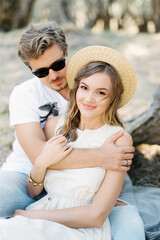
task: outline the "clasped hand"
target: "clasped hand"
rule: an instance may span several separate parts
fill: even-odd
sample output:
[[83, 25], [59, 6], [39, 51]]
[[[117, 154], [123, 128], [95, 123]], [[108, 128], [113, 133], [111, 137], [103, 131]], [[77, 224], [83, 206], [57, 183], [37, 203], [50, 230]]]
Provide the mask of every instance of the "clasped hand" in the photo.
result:
[[133, 146], [129, 145], [120, 145], [116, 144], [116, 141], [122, 137], [124, 133], [124, 130], [120, 130], [120, 131], [116, 133], [107, 139], [104, 143], [100, 148], [99, 151], [100, 155], [99, 160], [99, 165], [104, 168], [108, 170], [121, 171], [126, 171], [130, 170], [130, 165], [132, 164], [132, 160], [134, 155], [133, 153], [135, 150], [135, 148]]
[[61, 160], [66, 156], [72, 151], [72, 147], [68, 144], [64, 136], [63, 135], [53, 136], [50, 140], [48, 140], [43, 148], [42, 152], [36, 160], [36, 164], [37, 164], [46, 168], [47, 168], [53, 164], [54, 164]]

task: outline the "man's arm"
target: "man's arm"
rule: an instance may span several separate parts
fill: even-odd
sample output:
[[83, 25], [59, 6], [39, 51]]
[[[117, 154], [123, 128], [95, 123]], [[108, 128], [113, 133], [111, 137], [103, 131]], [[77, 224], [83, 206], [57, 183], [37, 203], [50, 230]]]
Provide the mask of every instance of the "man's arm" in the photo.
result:
[[[117, 146], [116, 141], [122, 137], [123, 137], [124, 132], [123, 128], [122, 130], [116, 133], [106, 140], [103, 145], [99, 148], [93, 149], [74, 149], [70, 154], [65, 157], [65, 161], [63, 160], [58, 162], [53, 166], [51, 166], [55, 169], [81, 168], [84, 167], [96, 167], [94, 166], [102, 167], [106, 169], [122, 171], [127, 171], [131, 168], [130, 167], [126, 167], [126, 160], [128, 160], [128, 165], [131, 165], [133, 156], [134, 148], [133, 146], [126, 144], [126, 146], [122, 145], [118, 145]], [[44, 130], [45, 135], [47, 140], [51, 138], [53, 135], [57, 123], [58, 117], [54, 117], [54, 118], [49, 119], [46, 123]], [[70, 164], [71, 162], [71, 168], [70, 166], [69, 168]]]
[[27, 123], [19, 124], [15, 125], [15, 129], [18, 140], [21, 146], [26, 154], [30, 160], [33, 165], [35, 160], [38, 157], [46, 143], [46, 138], [43, 131], [41, 126], [40, 123], [36, 122], [31, 122], [33, 123]]
[[[86, 167], [101, 167], [110, 170], [122, 171], [126, 171], [130, 170], [130, 166], [132, 163], [133, 153], [135, 150], [133, 146], [120, 146], [115, 143], [118, 139], [123, 136], [123, 131], [119, 131], [106, 140], [103, 145], [99, 148], [93, 149], [73, 149], [73, 151], [62, 160], [56, 163], [52, 168], [55, 169], [81, 168]], [[128, 168], [126, 165], [126, 160], [128, 160]]]
[[[134, 148], [131, 145], [130, 147], [126, 146], [119, 146], [115, 144], [115, 141], [123, 135], [123, 132], [118, 132], [108, 139], [105, 142], [100, 148], [96, 149], [75, 149], [67, 156], [63, 159], [57, 163], [51, 166], [50, 168], [57, 169], [68, 169], [88, 167], [93, 167], [97, 166], [112, 170], [116, 170], [125, 171], [129, 170], [130, 167], [125, 167], [126, 162], [125, 159], [128, 159], [129, 165], [131, 164], [131, 160], [133, 157]], [[39, 122], [34, 122], [32, 123], [27, 123], [15, 125], [16, 133], [20, 144], [30, 160], [34, 164], [36, 158], [38, 157], [46, 143], [46, 139], [43, 131]], [[50, 131], [53, 137], [52, 127], [50, 128]]]

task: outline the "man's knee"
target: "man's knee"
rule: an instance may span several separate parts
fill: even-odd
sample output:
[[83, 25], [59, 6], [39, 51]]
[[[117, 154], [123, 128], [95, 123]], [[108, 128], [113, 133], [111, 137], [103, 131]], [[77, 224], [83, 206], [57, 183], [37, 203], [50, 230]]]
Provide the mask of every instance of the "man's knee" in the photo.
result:
[[32, 199], [30, 199], [27, 193], [26, 188], [27, 176], [17, 172], [5, 171], [0, 171], [0, 217], [9, 217], [14, 213], [15, 209], [19, 208], [23, 209], [31, 203], [33, 202]]
[[125, 205], [127, 206], [123, 206], [115, 207], [112, 211], [109, 217], [110, 222], [111, 226], [112, 238], [114, 240], [128, 240], [126, 239], [135, 240], [145, 240], [144, 225], [142, 220], [138, 212], [137, 208], [131, 205]]

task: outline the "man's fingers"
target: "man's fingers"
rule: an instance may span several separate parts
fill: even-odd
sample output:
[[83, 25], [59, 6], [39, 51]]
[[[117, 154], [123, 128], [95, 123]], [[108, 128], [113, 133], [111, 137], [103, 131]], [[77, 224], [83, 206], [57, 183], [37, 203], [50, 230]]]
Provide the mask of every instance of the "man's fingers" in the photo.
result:
[[121, 171], [125, 172], [130, 170], [130, 165], [126, 166], [122, 165], [118, 167], [117, 165], [117, 167], [112, 170], [114, 171]]
[[132, 146], [125, 146], [123, 150], [125, 153], [131, 153], [135, 152], [135, 148]]
[[128, 167], [129, 166], [132, 164], [132, 160], [124, 160], [121, 162], [122, 166]]
[[123, 155], [122, 155], [121, 159], [124, 160], [132, 160], [134, 156], [134, 154], [132, 153], [127, 153]]
[[130, 166], [126, 167], [127, 166], [121, 166], [119, 170], [120, 171], [121, 171], [125, 172], [130, 170]]
[[136, 149], [132, 146], [123, 146], [117, 145], [117, 146], [119, 149], [119, 153], [124, 154], [133, 154], [133, 153], [135, 150]]
[[121, 130], [117, 132], [108, 138], [107, 141], [111, 142], [115, 142], [114, 143], [123, 135], [124, 131], [122, 128]]

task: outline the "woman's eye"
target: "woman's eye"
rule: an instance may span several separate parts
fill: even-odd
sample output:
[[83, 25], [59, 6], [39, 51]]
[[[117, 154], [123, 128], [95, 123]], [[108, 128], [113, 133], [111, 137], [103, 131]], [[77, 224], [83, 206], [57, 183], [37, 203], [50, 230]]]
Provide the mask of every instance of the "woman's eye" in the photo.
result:
[[99, 91], [98, 93], [99, 95], [103, 95], [104, 97], [105, 93], [106, 92]]
[[80, 89], [87, 90], [87, 87], [85, 86], [79, 86], [82, 88]]

